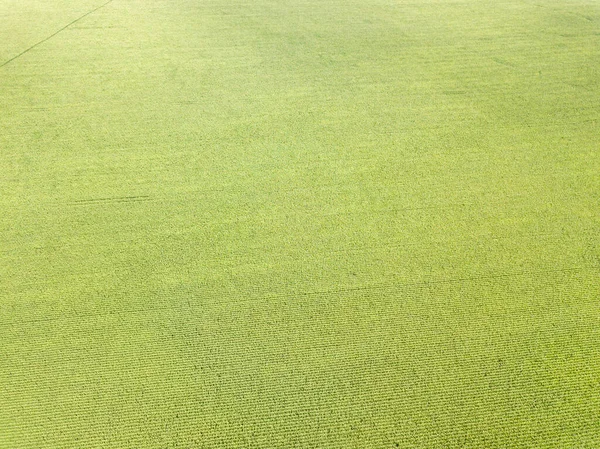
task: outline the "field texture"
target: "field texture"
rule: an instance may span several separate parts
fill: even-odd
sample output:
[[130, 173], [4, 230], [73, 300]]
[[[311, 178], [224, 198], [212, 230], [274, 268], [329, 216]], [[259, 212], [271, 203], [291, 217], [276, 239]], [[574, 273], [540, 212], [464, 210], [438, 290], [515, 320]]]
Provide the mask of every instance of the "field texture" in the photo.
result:
[[600, 3], [593, 0], [105, 0], [0, 0], [0, 449], [210, 449], [600, 448]]

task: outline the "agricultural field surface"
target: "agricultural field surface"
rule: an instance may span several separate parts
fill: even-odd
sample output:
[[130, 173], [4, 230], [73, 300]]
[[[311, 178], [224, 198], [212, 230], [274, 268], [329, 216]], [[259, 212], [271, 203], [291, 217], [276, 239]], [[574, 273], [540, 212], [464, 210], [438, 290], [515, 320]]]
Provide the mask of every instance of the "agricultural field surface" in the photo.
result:
[[0, 449], [599, 449], [600, 443], [600, 1], [589, 0], [0, 0]]

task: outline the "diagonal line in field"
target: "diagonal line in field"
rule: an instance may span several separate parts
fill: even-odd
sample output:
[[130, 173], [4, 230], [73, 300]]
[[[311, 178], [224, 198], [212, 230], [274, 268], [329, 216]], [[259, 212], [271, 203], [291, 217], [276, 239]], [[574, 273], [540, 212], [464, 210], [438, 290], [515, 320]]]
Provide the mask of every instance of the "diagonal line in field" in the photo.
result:
[[84, 18], [93, 13], [106, 6], [114, 0], [108, 0], [108, 1], [82, 15], [61, 28], [52, 34], [34, 44], [20, 53], [0, 64], [0, 69], [27, 53], [38, 46], [44, 43], [63, 31]]

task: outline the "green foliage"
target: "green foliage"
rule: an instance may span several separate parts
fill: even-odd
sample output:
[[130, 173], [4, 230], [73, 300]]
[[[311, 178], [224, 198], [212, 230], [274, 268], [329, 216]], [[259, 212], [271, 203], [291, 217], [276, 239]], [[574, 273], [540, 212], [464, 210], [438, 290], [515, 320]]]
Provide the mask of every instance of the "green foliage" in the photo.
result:
[[600, 90], [600, 5], [592, 0], [529, 1], [373, 0], [102, 0], [0, 1], [0, 448], [282, 448], [356, 449], [415, 448], [600, 448], [600, 215], [598, 129]]

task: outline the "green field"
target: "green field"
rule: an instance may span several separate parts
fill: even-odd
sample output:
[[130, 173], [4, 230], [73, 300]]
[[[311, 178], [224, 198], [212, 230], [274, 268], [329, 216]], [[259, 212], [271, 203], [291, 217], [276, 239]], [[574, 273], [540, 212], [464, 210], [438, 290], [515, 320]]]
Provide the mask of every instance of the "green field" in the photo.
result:
[[291, 449], [503, 449], [508, 448], [599, 449], [600, 443], [600, 3], [595, 0], [43, 0], [0, 0], [0, 449]]

